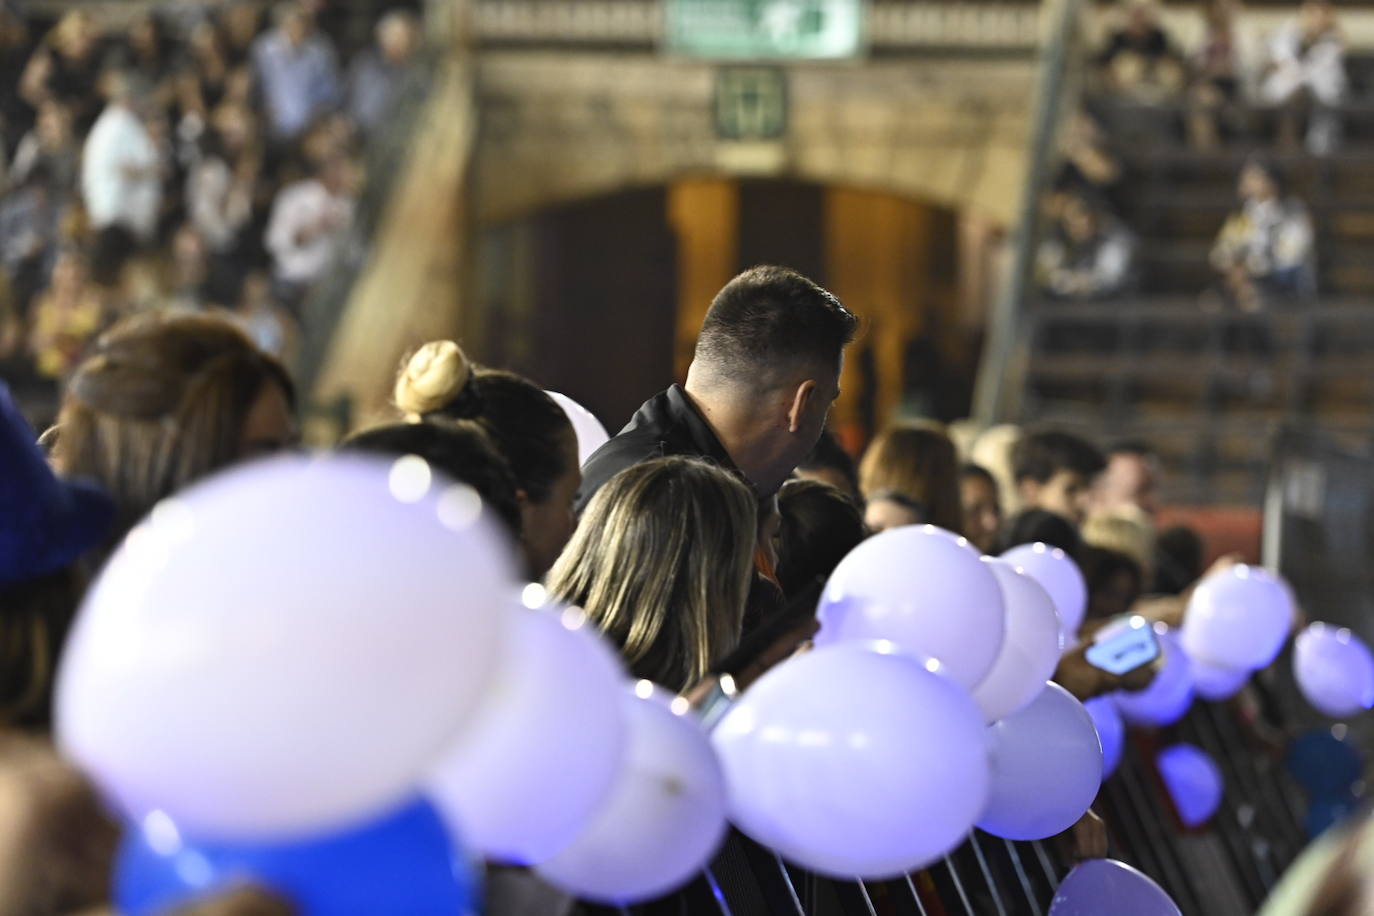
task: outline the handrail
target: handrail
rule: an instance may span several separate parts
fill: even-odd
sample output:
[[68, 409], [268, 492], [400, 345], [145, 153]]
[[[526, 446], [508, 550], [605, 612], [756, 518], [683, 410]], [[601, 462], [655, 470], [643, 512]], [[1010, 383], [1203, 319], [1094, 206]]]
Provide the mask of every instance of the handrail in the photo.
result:
[[1037, 79], [1037, 95], [1032, 134], [1014, 247], [1014, 261], [1007, 286], [994, 305], [988, 321], [987, 338], [975, 386], [973, 416], [981, 425], [991, 425], [1006, 418], [1009, 386], [1009, 367], [1017, 340], [1022, 304], [1030, 287], [1037, 233], [1039, 198], [1052, 161], [1060, 120], [1074, 86], [1069, 78], [1069, 64], [1081, 13], [1081, 0], [1048, 0], [1046, 7], [1047, 37], [1043, 45]]

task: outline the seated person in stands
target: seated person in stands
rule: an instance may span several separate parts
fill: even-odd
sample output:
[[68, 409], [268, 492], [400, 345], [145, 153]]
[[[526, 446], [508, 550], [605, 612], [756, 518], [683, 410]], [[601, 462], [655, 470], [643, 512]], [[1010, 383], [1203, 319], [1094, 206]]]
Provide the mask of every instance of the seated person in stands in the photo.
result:
[[1304, 204], [1287, 193], [1283, 174], [1275, 164], [1253, 158], [1243, 167], [1239, 182], [1240, 208], [1227, 219], [1212, 250], [1211, 263], [1220, 274], [1223, 292], [1227, 300], [1244, 311], [1256, 311], [1275, 299], [1310, 297], [1315, 294], [1314, 239], [1312, 222]]
[[1121, 161], [1111, 148], [1103, 125], [1088, 111], [1080, 109], [1068, 119], [1060, 136], [1059, 149], [1061, 160], [1052, 185], [1054, 192], [1064, 195], [1080, 195], [1102, 200], [1114, 209], [1119, 209], [1125, 202], [1123, 198], [1125, 170]]
[[1316, 155], [1330, 154], [1338, 144], [1341, 126], [1339, 115], [1329, 109], [1345, 100], [1349, 88], [1345, 65], [1345, 45], [1332, 5], [1326, 0], [1307, 0], [1300, 9], [1298, 18], [1279, 29], [1268, 42], [1268, 60], [1260, 90], [1261, 101], [1284, 109], [1280, 122], [1280, 142], [1296, 148], [1300, 125], [1305, 119], [1307, 128], [1305, 142], [1308, 151]]
[[1189, 109], [1187, 123], [1189, 139], [1196, 149], [1213, 149], [1219, 146], [1223, 130], [1234, 136], [1244, 130], [1243, 117], [1237, 106], [1253, 95], [1253, 70], [1250, 50], [1242, 32], [1235, 22], [1236, 6], [1234, 0], [1214, 0], [1203, 12], [1204, 28], [1202, 38], [1191, 56], [1190, 65]]
[[1137, 102], [1156, 103], [1174, 96], [1184, 87], [1184, 69], [1168, 35], [1160, 25], [1156, 8], [1150, 0], [1130, 0], [1126, 7], [1124, 24], [1112, 33], [1097, 59], [1103, 83], [1111, 93]]
[[1069, 195], [1059, 203], [1057, 220], [1038, 250], [1036, 267], [1039, 286], [1044, 293], [1055, 298], [1085, 300], [1110, 298], [1124, 292], [1129, 286], [1133, 271], [1135, 241], [1130, 232], [1101, 208], [1082, 196]]

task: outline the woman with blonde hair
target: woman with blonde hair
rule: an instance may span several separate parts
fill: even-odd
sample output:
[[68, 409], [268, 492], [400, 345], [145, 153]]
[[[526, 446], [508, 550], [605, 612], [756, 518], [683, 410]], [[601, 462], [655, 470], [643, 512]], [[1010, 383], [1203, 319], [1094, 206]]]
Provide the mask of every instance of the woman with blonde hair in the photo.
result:
[[916, 421], [889, 426], [872, 442], [864, 455], [859, 467], [860, 485], [865, 499], [872, 500], [883, 494], [891, 502], [894, 496], [920, 508], [922, 521], [956, 533], [963, 533], [964, 522], [959, 480], [959, 460], [955, 447], [939, 425], [930, 422]]
[[562, 408], [537, 385], [515, 373], [484, 368], [473, 364], [453, 340], [428, 342], [404, 362], [395, 384], [394, 401], [409, 422], [470, 421], [486, 433], [506, 461], [515, 480], [521, 512], [522, 544], [531, 578], [540, 578], [557, 558], [577, 524], [572, 506], [581, 482], [575, 431]]
[[114, 536], [118, 539], [157, 502], [202, 477], [231, 464], [289, 446], [295, 438], [293, 385], [281, 364], [255, 347], [232, 323], [217, 317], [167, 312], [143, 312], [123, 320], [99, 338], [90, 354], [78, 365], [67, 386], [59, 415], [52, 461], [58, 473], [95, 480], [113, 497], [119, 511]]
[[751, 579], [754, 543], [737, 535], [754, 529], [758, 502], [744, 481], [713, 464], [696, 458], [670, 457], [650, 460], [621, 471], [596, 493], [584, 513], [575, 535], [549, 575], [549, 591], [561, 600], [583, 607], [604, 633], [617, 644], [634, 674], [680, 693], [705, 676], [738, 644]]

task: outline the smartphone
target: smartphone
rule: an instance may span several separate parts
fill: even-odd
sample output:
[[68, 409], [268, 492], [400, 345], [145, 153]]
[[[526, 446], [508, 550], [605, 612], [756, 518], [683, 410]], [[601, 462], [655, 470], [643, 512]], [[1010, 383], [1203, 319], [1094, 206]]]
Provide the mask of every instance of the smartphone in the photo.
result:
[[1095, 667], [1110, 674], [1120, 676], [1150, 664], [1159, 658], [1161, 650], [1154, 632], [1148, 621], [1138, 615], [1131, 615], [1105, 627], [1098, 632], [1093, 644], [1085, 650], [1085, 659]]

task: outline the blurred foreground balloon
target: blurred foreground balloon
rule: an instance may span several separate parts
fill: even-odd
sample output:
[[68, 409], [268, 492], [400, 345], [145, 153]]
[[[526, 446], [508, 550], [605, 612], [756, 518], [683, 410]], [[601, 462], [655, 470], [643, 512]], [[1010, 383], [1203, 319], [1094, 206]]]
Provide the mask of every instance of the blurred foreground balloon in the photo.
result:
[[1364, 759], [1356, 745], [1348, 738], [1346, 726], [1338, 725], [1331, 728], [1313, 730], [1298, 736], [1290, 743], [1286, 753], [1285, 764], [1290, 774], [1306, 793], [1315, 798], [1342, 798], [1350, 794], [1364, 773]]
[[1201, 749], [1189, 743], [1177, 743], [1160, 751], [1156, 759], [1158, 769], [1180, 819], [1185, 826], [1198, 827], [1210, 819], [1219, 808], [1224, 792], [1223, 776], [1215, 761]]
[[86, 598], [63, 659], [57, 683], [56, 722], [60, 747], [135, 821], [158, 809], [197, 839], [291, 839], [374, 816], [407, 796], [433, 760], [472, 717], [501, 655], [512, 564], [500, 537], [482, 518], [482, 503], [472, 490], [434, 477], [425, 461], [409, 455], [390, 464], [354, 456], [298, 457], [258, 462], [210, 479], [161, 504], [128, 536]]
[[1307, 627], [1297, 638], [1293, 655], [1293, 669], [1298, 686], [1309, 703], [1322, 714], [1334, 718], [1348, 717], [1374, 707], [1374, 657], [1365, 643], [1348, 629], [1317, 622]]
[[1058, 614], [1047, 592], [1031, 577], [1005, 561], [984, 557], [984, 562], [995, 574], [1001, 587], [1005, 613], [1005, 630], [1002, 647], [989, 674], [974, 689], [973, 696], [989, 722], [994, 722], [1025, 707], [1044, 689], [1044, 685], [1053, 675], [1060, 656], [1060, 624]]
[[1126, 721], [1132, 724], [1154, 727], [1170, 725], [1182, 718], [1193, 701], [1193, 680], [1189, 658], [1183, 650], [1175, 633], [1157, 622], [1155, 628], [1163, 658], [1163, 664], [1148, 687], [1140, 691], [1117, 691], [1114, 695], [1119, 710]]
[[1075, 643], [1086, 612], [1088, 595], [1086, 583], [1077, 565], [1063, 550], [1041, 543], [1016, 546], [1001, 555], [1002, 559], [1021, 569], [1041, 584], [1053, 601], [1060, 617], [1061, 629], [1061, 647], [1068, 647]]
[[745, 833], [794, 862], [819, 873], [839, 877], [887, 878], [924, 866], [949, 852], [967, 836], [987, 797], [988, 757], [982, 715], [964, 690], [905, 653], [877, 651], [864, 643], [848, 643], [819, 649], [783, 663], [752, 685], [716, 728], [712, 736], [729, 784], [731, 820]]
[[1049, 912], [1049, 916], [1180, 916], [1180, 910], [1164, 890], [1150, 878], [1129, 865], [1115, 860], [1097, 859], [1083, 862], [1073, 868], [1058, 887]]
[[1109, 696], [1102, 696], [1088, 700], [1083, 704], [1092, 719], [1097, 731], [1103, 754], [1103, 779], [1113, 774], [1120, 762], [1125, 742], [1125, 727], [1113, 698]]
[[1182, 644], [1190, 656], [1225, 668], [1257, 670], [1268, 666], [1280, 651], [1292, 625], [1295, 611], [1292, 595], [1285, 582], [1261, 567], [1240, 564], [1208, 575], [1198, 584], [1188, 604], [1182, 628]]
[[624, 672], [619, 660], [579, 610], [530, 610], [516, 609], [504, 663], [493, 680], [487, 700], [470, 727], [434, 769], [428, 783], [429, 794], [474, 850], [489, 859], [512, 864], [532, 864], [546, 859], [571, 842], [610, 793], [622, 762], [625, 740], [621, 709]]
[[576, 401], [558, 392], [548, 391], [547, 393], [563, 410], [574, 428], [578, 446], [579, 464], [585, 464], [592, 454], [609, 440], [609, 436], [603, 424], [589, 411]]
[[121, 916], [155, 916], [179, 905], [216, 894], [244, 883], [256, 884], [290, 901], [302, 916], [353, 916], [364, 913], [403, 913], [418, 916], [460, 916], [479, 912], [475, 883], [469, 865], [455, 845], [436, 811], [426, 801], [415, 801], [373, 822], [328, 835], [282, 844], [218, 844], [197, 842], [181, 836], [174, 822], [162, 812], [152, 812], [126, 833], [116, 862], [115, 897]]
[[991, 791], [987, 806], [977, 822], [980, 829], [997, 836], [1013, 840], [1045, 839], [1069, 828], [1083, 816], [1097, 795], [1103, 776], [1103, 755], [1094, 722], [1081, 703], [1060, 685], [1050, 682], [1027, 708], [991, 726], [992, 762]]
[[619, 700], [627, 731], [626, 756], [617, 780], [608, 798], [570, 845], [534, 869], [549, 883], [580, 898], [622, 906], [666, 894], [687, 882], [712, 858], [727, 831], [725, 784], [707, 736], [682, 700], [675, 700], [641, 680], [633, 692], [625, 688]]
[[889, 640], [917, 657], [938, 659], [944, 674], [970, 691], [989, 673], [1002, 645], [1005, 624], [1002, 591], [994, 574], [965, 539], [927, 524], [890, 529], [863, 542], [839, 563], [826, 586], [817, 612], [822, 625], [815, 641], [819, 647], [849, 640]]
[[1333, 827], [1338, 826], [1359, 809], [1360, 805], [1359, 799], [1353, 796], [1330, 798], [1313, 798], [1309, 800], [1307, 810], [1304, 816], [1304, 831], [1310, 839], [1314, 839]]
[[1207, 701], [1217, 702], [1229, 699], [1239, 692], [1249, 679], [1252, 672], [1246, 669], [1232, 669], [1190, 656], [1190, 669], [1193, 675], [1195, 690], [1198, 696]]

